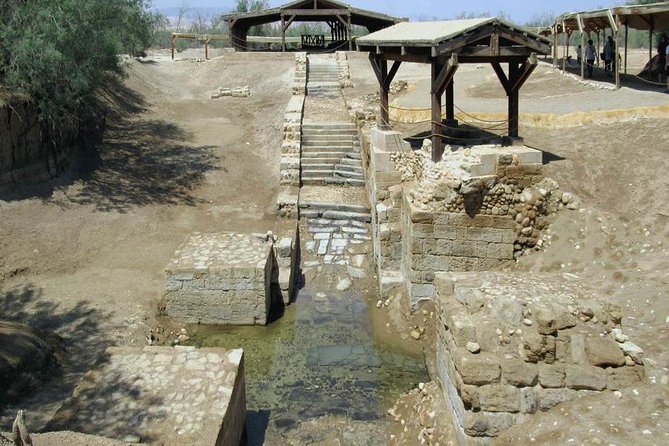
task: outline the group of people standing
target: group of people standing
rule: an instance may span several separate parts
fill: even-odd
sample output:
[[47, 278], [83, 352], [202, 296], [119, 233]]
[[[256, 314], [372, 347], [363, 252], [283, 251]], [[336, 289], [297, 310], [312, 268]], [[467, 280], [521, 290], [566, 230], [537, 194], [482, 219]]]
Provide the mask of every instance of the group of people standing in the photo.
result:
[[[615, 44], [611, 36], [608, 36], [602, 52], [598, 55], [592, 39], [588, 40], [585, 50], [585, 58], [587, 70], [587, 77], [592, 78], [595, 64], [595, 61], [598, 65], [600, 58], [604, 63], [605, 76], [609, 76], [616, 71], [613, 71], [616, 69]], [[583, 58], [583, 50], [580, 44], [577, 48], [577, 58], [579, 66], [582, 62]]]
[[[612, 37], [608, 36], [602, 52], [598, 55], [592, 40], [588, 40], [585, 50], [585, 59], [587, 70], [587, 77], [592, 79], [595, 63], [599, 64], [600, 58], [604, 63], [605, 77], [612, 76], [615, 72], [617, 60], [616, 56], [615, 43]], [[667, 82], [667, 88], [666, 92], [669, 93], [669, 38], [663, 33], [660, 37], [657, 49], [657, 60], [658, 82], [661, 84]], [[581, 65], [583, 61], [583, 49], [579, 44], [576, 51], [578, 64]]]

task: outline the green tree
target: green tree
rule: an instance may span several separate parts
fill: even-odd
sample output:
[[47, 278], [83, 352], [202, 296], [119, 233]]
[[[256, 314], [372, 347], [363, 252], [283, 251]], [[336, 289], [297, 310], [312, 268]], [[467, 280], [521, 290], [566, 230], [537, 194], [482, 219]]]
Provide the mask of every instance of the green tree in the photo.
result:
[[122, 74], [119, 53], [138, 54], [148, 47], [160, 18], [148, 11], [149, 3], [145, 0], [0, 0], [0, 85], [33, 98], [37, 106], [40, 119], [50, 139], [56, 143], [80, 121], [88, 117], [97, 110], [96, 93], [101, 86], [108, 84], [110, 78]]

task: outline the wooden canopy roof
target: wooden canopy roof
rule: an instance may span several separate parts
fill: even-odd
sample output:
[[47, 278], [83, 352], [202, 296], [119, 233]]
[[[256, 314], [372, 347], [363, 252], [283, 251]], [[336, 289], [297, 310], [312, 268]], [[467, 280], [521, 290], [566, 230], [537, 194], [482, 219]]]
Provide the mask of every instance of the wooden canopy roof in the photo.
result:
[[[537, 66], [537, 54], [550, 54], [549, 39], [497, 18], [481, 18], [476, 19], [433, 22], [399, 23], [383, 30], [358, 38], [356, 42], [359, 51], [368, 51], [371, 64], [380, 86], [380, 127], [389, 129], [389, 87], [402, 62], [431, 63], [431, 122], [432, 158], [436, 163], [442, 158], [444, 130], [457, 125], [454, 112], [454, 76], [460, 63], [490, 63], [508, 96], [508, 137], [518, 138], [519, 106], [519, 91]], [[442, 96], [446, 98], [446, 120], [442, 121]], [[508, 64], [507, 72], [502, 68], [502, 63]], [[388, 65], [389, 60], [393, 62], [392, 67]]]
[[485, 62], [492, 61], [503, 62], [515, 59], [526, 59], [532, 54], [550, 54], [550, 43], [548, 39], [497, 18], [478, 18], [480, 19], [457, 20], [434, 22], [404, 22], [356, 39], [358, 50], [385, 55], [386, 59], [426, 63], [436, 58], [445, 59], [456, 53], [460, 62]]
[[280, 21], [282, 16], [294, 16], [295, 21], [316, 21], [335, 20], [339, 17], [351, 17], [351, 24], [365, 27], [371, 32], [390, 26], [405, 19], [399, 18], [368, 10], [357, 8], [345, 3], [333, 0], [298, 0], [278, 7], [246, 13], [227, 14], [222, 17], [235, 27], [247, 30], [252, 26], [276, 22]]
[[555, 20], [556, 33], [575, 31], [580, 31], [579, 20], [585, 32], [595, 32], [607, 28], [617, 29], [618, 26], [627, 26], [635, 29], [644, 30], [669, 29], [669, 2], [660, 2], [651, 4], [615, 7], [579, 12], [571, 12], [563, 14]]

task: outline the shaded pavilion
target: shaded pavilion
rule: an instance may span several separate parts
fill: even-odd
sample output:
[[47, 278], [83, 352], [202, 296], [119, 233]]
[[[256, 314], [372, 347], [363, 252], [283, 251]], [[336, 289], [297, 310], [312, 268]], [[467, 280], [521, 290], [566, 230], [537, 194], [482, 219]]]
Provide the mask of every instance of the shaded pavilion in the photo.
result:
[[[508, 101], [508, 136], [518, 138], [519, 90], [537, 66], [537, 54], [550, 54], [550, 43], [548, 39], [496, 18], [479, 19], [432, 22], [400, 23], [388, 28], [357, 39], [356, 43], [359, 51], [369, 52], [369, 58], [380, 86], [381, 105], [379, 126], [389, 129], [389, 91], [390, 85], [402, 62], [427, 63], [431, 65], [431, 123], [432, 159], [437, 163], [443, 155], [442, 130], [446, 125], [456, 125], [454, 110], [454, 76], [460, 63], [490, 63], [498, 77], [507, 95]], [[446, 122], [441, 121], [442, 98], [445, 94]], [[392, 61], [392, 66], [388, 70], [388, 61]], [[508, 64], [506, 72], [501, 64]]]
[[[614, 37], [615, 47], [614, 54], [619, 54], [619, 49], [621, 42], [621, 29], [625, 26], [625, 46], [624, 60], [625, 72], [627, 68], [628, 30], [630, 28], [649, 31], [649, 60], [653, 58], [653, 51], [652, 38], [654, 30], [669, 29], [669, 2], [661, 2], [652, 4], [623, 6], [579, 12], [571, 12], [563, 14], [557, 18], [555, 23], [551, 28], [553, 39], [554, 51], [553, 60], [556, 67], [558, 56], [558, 34], [567, 34], [567, 42], [574, 31], [579, 32], [581, 36], [581, 46], [585, 49], [586, 36], [595, 33], [599, 45], [599, 34], [610, 28]], [[616, 62], [616, 87], [620, 89], [620, 64]], [[563, 50], [563, 71], [566, 67], [566, 60], [568, 56], [568, 43]], [[585, 64], [581, 65], [581, 76], [585, 78]]]
[[348, 49], [353, 50], [352, 25], [364, 26], [371, 33], [393, 25], [404, 20], [399, 18], [372, 11], [356, 8], [344, 3], [332, 0], [299, 0], [281, 6], [247, 13], [229, 14], [222, 16], [228, 23], [231, 44], [237, 51], [245, 51], [248, 46], [247, 38], [249, 29], [254, 26], [280, 22], [282, 44], [282, 51], [286, 51], [286, 31], [293, 22], [325, 22], [330, 28], [332, 41], [336, 47], [344, 47], [348, 42]]

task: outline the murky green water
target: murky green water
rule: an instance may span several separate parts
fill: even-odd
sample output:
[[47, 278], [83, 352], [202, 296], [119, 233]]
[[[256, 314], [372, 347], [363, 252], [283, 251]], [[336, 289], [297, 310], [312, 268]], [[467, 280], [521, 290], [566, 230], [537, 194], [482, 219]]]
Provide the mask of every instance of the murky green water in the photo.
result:
[[340, 415], [355, 421], [367, 421], [381, 419], [385, 412], [400, 395], [428, 378], [421, 352], [417, 351], [415, 357], [393, 350], [388, 340], [376, 343], [369, 315], [368, 301], [357, 292], [318, 293], [307, 288], [300, 291], [295, 303], [287, 307], [282, 318], [267, 327], [192, 327], [193, 344], [204, 347], [244, 348], [245, 354], [247, 393], [248, 425], [272, 423], [275, 429], [290, 429], [300, 421], [325, 415]]

